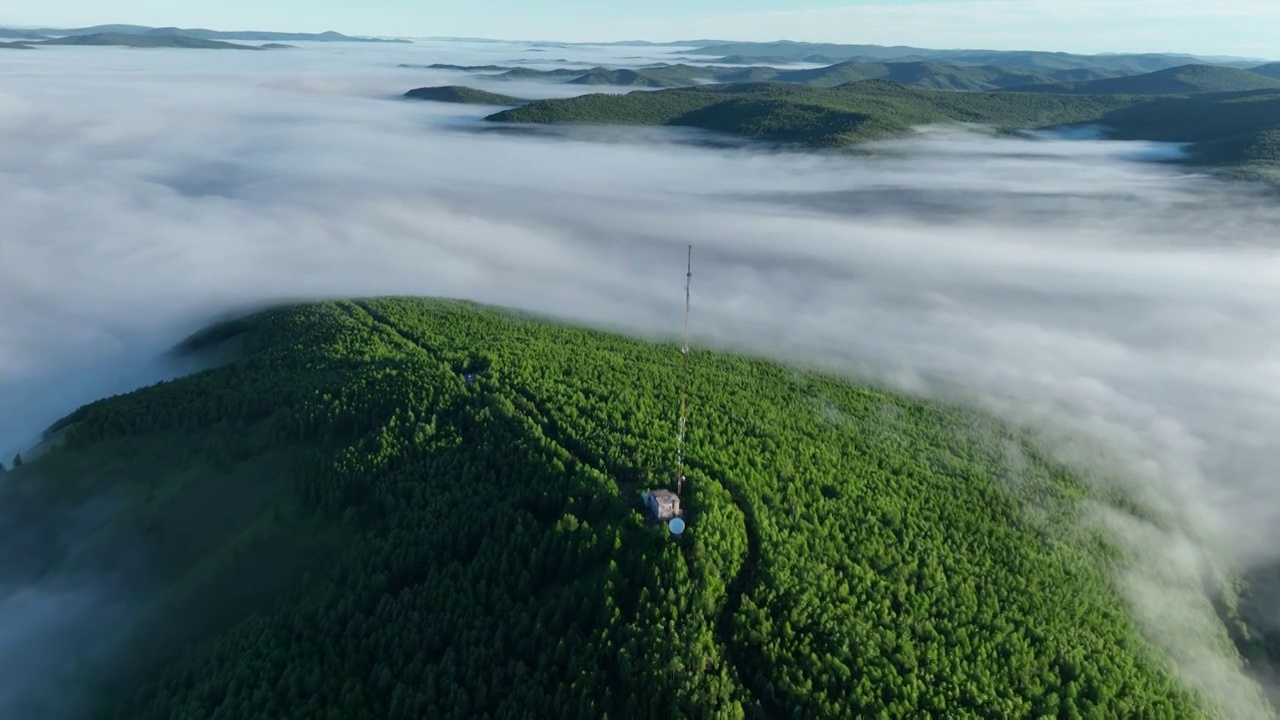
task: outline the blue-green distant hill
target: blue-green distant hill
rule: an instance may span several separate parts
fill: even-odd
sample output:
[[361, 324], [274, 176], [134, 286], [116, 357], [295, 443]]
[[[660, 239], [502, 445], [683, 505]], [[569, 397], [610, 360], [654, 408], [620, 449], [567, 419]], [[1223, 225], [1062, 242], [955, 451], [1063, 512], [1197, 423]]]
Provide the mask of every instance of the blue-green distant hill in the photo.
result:
[[129, 35], [153, 37], [175, 36], [206, 40], [272, 41], [277, 42], [300, 41], [333, 42], [379, 42], [408, 43], [412, 41], [400, 39], [354, 37], [331, 31], [319, 33], [303, 33], [252, 31], [220, 31], [198, 28], [155, 27], [123, 24], [113, 24], [78, 28], [0, 29], [0, 37], [9, 37], [29, 39], [39, 39], [53, 37], [71, 37], [93, 35]]
[[1280, 89], [1280, 79], [1268, 76], [1265, 69], [1245, 69], [1199, 64], [1190, 64], [1144, 74], [1076, 82], [1034, 84], [1012, 87], [1016, 91], [1051, 93], [1153, 95], [1243, 91], [1269, 89]]
[[1280, 63], [1272, 63], [1249, 68], [1252, 72], [1276, 79], [1280, 79]]
[[1090, 94], [1175, 94], [1280, 88], [1278, 65], [1246, 69], [1219, 65], [1187, 64], [1155, 71], [1130, 74], [1086, 68], [1032, 70], [991, 65], [970, 65], [945, 62], [907, 61], [877, 62], [847, 61], [814, 68], [790, 69], [764, 65], [735, 66], [727, 65], [657, 64], [633, 68], [598, 67], [586, 69], [559, 68], [550, 70], [495, 65], [467, 66], [436, 64], [427, 68], [480, 73], [503, 79], [538, 79], [576, 84], [650, 88], [682, 88], [712, 83], [781, 82], [819, 86], [834, 86], [861, 80], [882, 79], [913, 87], [938, 90], [979, 91], [1014, 89], [1028, 92]]
[[1139, 74], [1197, 62], [1243, 67], [1260, 64], [1243, 58], [1202, 57], [1183, 54], [1110, 54], [1088, 55], [1035, 51], [941, 50], [900, 46], [854, 45], [779, 41], [775, 42], [715, 43], [706, 45], [686, 53], [723, 58], [732, 57], [739, 62], [795, 61], [829, 63], [843, 61], [887, 62], [913, 61], [1015, 68], [1038, 72], [1083, 69], [1119, 74]]
[[29, 42], [30, 45], [112, 46], [140, 48], [175, 48], [208, 49], [258, 50], [265, 49], [257, 46], [247, 45], [175, 35], [163, 35], [157, 36], [117, 33], [100, 33], [96, 34], [77, 35], [39, 41]]
[[469, 66], [438, 64], [425, 66], [430, 69], [450, 70], [483, 74], [503, 79], [538, 79], [572, 84], [652, 88], [688, 87], [710, 83], [782, 82], [820, 86], [832, 86], [865, 79], [887, 79], [906, 85], [932, 89], [966, 91], [1002, 89], [1026, 85], [1044, 85], [1106, 76], [1094, 71], [1078, 70], [1039, 72], [990, 66], [966, 66], [927, 62], [897, 62], [881, 63], [848, 61], [810, 69], [789, 69], [763, 65], [740, 67], [725, 65], [659, 64], [633, 68], [598, 67], [586, 69], [559, 68], [550, 70], [495, 65]]

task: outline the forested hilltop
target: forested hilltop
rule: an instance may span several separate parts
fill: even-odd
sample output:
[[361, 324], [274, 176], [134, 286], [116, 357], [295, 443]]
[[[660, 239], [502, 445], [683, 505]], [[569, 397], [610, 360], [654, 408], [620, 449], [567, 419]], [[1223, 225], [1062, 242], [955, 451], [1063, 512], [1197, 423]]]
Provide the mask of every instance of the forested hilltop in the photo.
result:
[[379, 299], [279, 308], [209, 329], [183, 348], [235, 347], [239, 359], [198, 374], [85, 406], [50, 429], [57, 447], [6, 476], [32, 512], [110, 498], [113, 520], [94, 531], [94, 558], [47, 552], [41, 573], [112, 561], [127, 547], [147, 547], [146, 561], [123, 570], [155, 590], [124, 651], [115, 655], [98, 717], [136, 720], [182, 718], [407, 718], [1108, 717], [1193, 718], [1210, 716], [1171, 676], [1166, 659], [1144, 641], [1105, 579], [1117, 553], [1072, 521], [1085, 489], [1015, 432], [987, 418], [748, 358], [696, 350], [691, 353], [689, 481], [683, 494], [689, 528], [677, 542], [642, 517], [637, 491], [667, 484], [673, 462], [679, 350], [458, 301]]

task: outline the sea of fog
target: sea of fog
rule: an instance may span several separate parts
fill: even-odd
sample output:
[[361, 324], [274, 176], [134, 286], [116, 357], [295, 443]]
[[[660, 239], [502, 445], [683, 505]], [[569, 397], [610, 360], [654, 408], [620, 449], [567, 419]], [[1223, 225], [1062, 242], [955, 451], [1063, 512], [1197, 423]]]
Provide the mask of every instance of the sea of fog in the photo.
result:
[[[155, 358], [171, 344], [211, 319], [273, 301], [373, 294], [435, 294], [509, 305], [650, 336], [671, 336], [681, 328], [685, 244], [694, 243], [693, 326], [695, 343], [765, 353], [920, 393], [977, 403], [1033, 427], [1056, 456], [1133, 490], [1169, 523], [1162, 528], [1098, 509], [1094, 515], [1138, 560], [1118, 581], [1153, 637], [1174, 654], [1187, 681], [1222, 697], [1240, 696], [1239, 673], [1203, 639], [1213, 619], [1198, 582], [1203, 566], [1247, 568], [1275, 561], [1280, 538], [1280, 492], [1273, 469], [1280, 440], [1280, 208], [1252, 187], [1229, 185], [1170, 163], [1180, 148], [1039, 133], [1014, 138], [940, 128], [879, 145], [876, 155], [858, 158], [703, 145], [694, 133], [659, 130], [492, 132], [480, 118], [498, 108], [409, 102], [397, 96], [418, 85], [465, 84], [521, 97], [568, 97], [582, 88], [397, 66], [437, 63], [555, 66], [632, 65], [673, 59], [680, 49], [603, 46], [532, 48], [516, 44], [433, 41], [414, 45], [307, 45], [275, 53], [56, 47], [0, 55], [0, 368], [0, 458], [30, 447], [45, 426], [82, 403], [180, 372]], [[33, 633], [0, 633], [0, 651], [17, 652]], [[19, 619], [0, 601], [0, 628]]]

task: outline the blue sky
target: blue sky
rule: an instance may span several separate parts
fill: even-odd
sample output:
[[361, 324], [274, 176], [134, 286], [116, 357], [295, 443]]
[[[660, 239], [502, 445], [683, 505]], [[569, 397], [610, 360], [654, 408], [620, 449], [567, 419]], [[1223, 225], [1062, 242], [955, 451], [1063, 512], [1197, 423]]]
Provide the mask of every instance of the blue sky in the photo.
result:
[[118, 22], [239, 29], [316, 31], [330, 29], [351, 33], [415, 36], [442, 35], [573, 41], [636, 39], [665, 40], [708, 37], [742, 40], [784, 39], [954, 48], [1041, 49], [1080, 52], [1187, 52], [1271, 57], [1280, 55], [1280, 0], [651, 0], [627, 2], [618, 0], [360, 0], [221, 0], [214, 2], [131, 0], [107, 3], [96, 0], [5, 0], [0, 11], [0, 23], [62, 26]]

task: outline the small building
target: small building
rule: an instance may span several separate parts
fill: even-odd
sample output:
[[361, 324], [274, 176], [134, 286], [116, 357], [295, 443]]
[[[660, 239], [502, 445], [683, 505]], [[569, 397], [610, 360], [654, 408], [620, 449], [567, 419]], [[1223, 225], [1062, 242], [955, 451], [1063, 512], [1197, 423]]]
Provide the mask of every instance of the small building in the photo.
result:
[[643, 494], [642, 498], [646, 506], [656, 519], [665, 520], [681, 515], [680, 500], [679, 496], [667, 489], [657, 489]]

